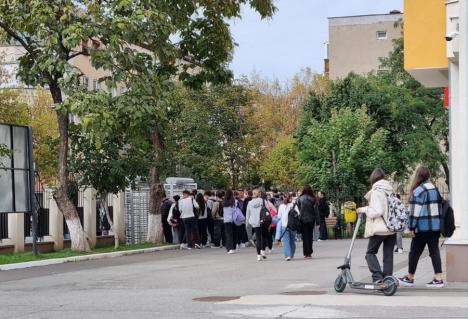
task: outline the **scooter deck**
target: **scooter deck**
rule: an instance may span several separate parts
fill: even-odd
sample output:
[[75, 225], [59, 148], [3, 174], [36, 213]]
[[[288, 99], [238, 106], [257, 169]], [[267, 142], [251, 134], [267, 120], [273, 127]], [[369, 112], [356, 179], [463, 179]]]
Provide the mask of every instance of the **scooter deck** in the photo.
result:
[[376, 290], [382, 290], [387, 288], [388, 286], [387, 284], [383, 283], [371, 283], [353, 282], [355, 283], [350, 283], [350, 287], [356, 289]]

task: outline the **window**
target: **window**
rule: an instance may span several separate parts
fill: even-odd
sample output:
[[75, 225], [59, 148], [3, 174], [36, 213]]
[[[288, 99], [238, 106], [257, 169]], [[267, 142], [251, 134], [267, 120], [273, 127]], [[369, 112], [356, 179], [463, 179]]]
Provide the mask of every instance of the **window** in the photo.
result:
[[93, 80], [93, 90], [96, 91], [100, 90], [100, 84], [98, 80]]
[[87, 77], [83, 77], [82, 80], [82, 84], [84, 89], [87, 90], [89, 89], [89, 78]]
[[387, 39], [387, 32], [385, 31], [377, 31], [377, 39], [379, 40], [383, 40]]

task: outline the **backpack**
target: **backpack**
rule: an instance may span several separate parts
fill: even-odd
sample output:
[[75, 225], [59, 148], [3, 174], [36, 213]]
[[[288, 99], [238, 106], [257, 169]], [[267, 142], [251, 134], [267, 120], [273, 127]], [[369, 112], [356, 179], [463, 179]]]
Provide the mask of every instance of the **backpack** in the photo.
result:
[[383, 190], [380, 190], [386, 194], [388, 205], [388, 216], [387, 220], [382, 216], [388, 230], [392, 232], [401, 232], [405, 230], [408, 224], [409, 216], [409, 211], [402, 202], [393, 192], [389, 194]]
[[288, 217], [287, 228], [293, 231], [300, 231], [301, 229], [301, 223], [298, 212], [296, 210], [296, 205], [295, 203], [288, 213]]
[[238, 207], [237, 206], [234, 210], [232, 218], [234, 223], [236, 226], [240, 226], [245, 223], [245, 217], [242, 212], [242, 210]]
[[221, 202], [219, 202], [219, 206], [218, 213], [219, 217], [223, 217], [221, 218], [225, 217], [223, 216], [224, 212], [223, 211], [223, 207]]
[[268, 209], [265, 204], [265, 200], [263, 200], [263, 202], [262, 206], [260, 210], [260, 225], [263, 227], [267, 228], [271, 225], [272, 221], [272, 217]]
[[448, 201], [446, 200], [441, 196], [439, 191], [437, 190], [438, 191], [442, 206], [442, 209], [440, 217], [440, 231], [442, 235], [446, 238], [448, 238], [452, 236], [455, 230], [456, 226], [455, 227], [454, 213], [453, 209]]

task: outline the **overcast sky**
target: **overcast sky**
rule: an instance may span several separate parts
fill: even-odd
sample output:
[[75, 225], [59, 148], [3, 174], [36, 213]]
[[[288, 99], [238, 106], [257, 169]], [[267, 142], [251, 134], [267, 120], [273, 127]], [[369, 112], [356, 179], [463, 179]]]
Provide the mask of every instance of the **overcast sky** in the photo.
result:
[[276, 78], [282, 81], [288, 80], [302, 68], [309, 67], [318, 72], [323, 72], [323, 61], [325, 54], [325, 48], [324, 44], [328, 39], [328, 17], [382, 13], [387, 13], [394, 9], [403, 11], [403, 0], [274, 0], [278, 10], [272, 19], [262, 21], [258, 14], [246, 7], [243, 11], [241, 20], [237, 20], [232, 23], [232, 33], [237, 45], [231, 66], [237, 78], [243, 75], [249, 75], [254, 71], [265, 77], [272, 79]]

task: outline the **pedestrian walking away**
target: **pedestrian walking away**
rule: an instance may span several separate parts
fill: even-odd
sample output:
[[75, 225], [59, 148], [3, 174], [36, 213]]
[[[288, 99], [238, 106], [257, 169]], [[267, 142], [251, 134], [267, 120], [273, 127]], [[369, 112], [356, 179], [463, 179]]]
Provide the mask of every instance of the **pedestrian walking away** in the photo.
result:
[[[385, 180], [385, 175], [382, 169], [376, 167], [370, 177], [371, 190], [364, 196], [368, 202], [368, 206], [358, 208], [357, 213], [366, 214], [365, 232], [364, 237], [369, 239], [366, 255], [366, 259], [369, 269], [372, 274], [372, 279], [374, 283], [381, 282], [384, 278], [393, 274], [393, 249], [395, 245], [396, 237], [395, 233], [388, 230], [386, 221], [389, 215], [389, 206], [387, 196], [393, 193], [393, 188], [389, 181]], [[379, 248], [383, 243], [383, 271], [380, 265], [377, 255]]]
[[292, 197], [289, 193], [283, 197], [283, 203], [279, 207], [278, 216], [280, 221], [279, 222], [281, 230], [281, 240], [282, 240], [285, 259], [286, 261], [290, 261], [294, 257], [296, 248], [295, 239], [296, 235], [296, 231], [292, 230], [293, 229], [288, 228], [288, 224], [289, 216], [291, 210], [296, 209], [296, 207], [292, 202]]
[[[256, 240], [255, 243], [257, 255], [257, 260], [260, 261], [267, 258], [265, 253], [265, 249], [267, 240], [265, 237], [265, 232], [264, 228], [261, 224], [260, 219], [260, 213], [264, 205], [264, 201], [261, 197], [260, 190], [256, 188], [252, 193], [252, 200], [248, 202], [246, 213], [246, 219], [247, 223], [251, 226], [254, 232]], [[269, 231], [266, 228], [266, 233]]]
[[410, 210], [409, 225], [410, 235], [412, 238], [409, 255], [408, 274], [399, 279], [401, 286], [414, 287], [414, 279], [417, 266], [420, 257], [427, 244], [434, 271], [434, 279], [425, 285], [430, 288], [440, 288], [444, 287], [444, 282], [442, 278], [442, 266], [439, 247], [439, 242], [441, 221], [440, 218], [442, 210], [442, 198], [437, 189], [430, 181], [430, 170], [424, 166], [420, 166], [417, 170], [411, 186], [411, 195], [409, 203], [409, 212]]
[[178, 204], [181, 215], [181, 218], [183, 222], [185, 231], [185, 237], [188, 250], [195, 247], [196, 244], [199, 248], [197, 241], [196, 243], [196, 238], [198, 238], [198, 234], [196, 233], [197, 229], [197, 221], [195, 215], [195, 210], [199, 208], [198, 203], [192, 198], [191, 193], [187, 190], [183, 190], [183, 197]]
[[233, 219], [234, 212], [236, 208], [236, 204], [233, 191], [228, 189], [225, 194], [224, 200], [222, 204], [223, 212], [223, 218], [224, 226], [226, 241], [225, 245], [229, 255], [235, 253], [236, 248], [235, 235], [235, 229], [236, 231], [235, 225]]
[[317, 220], [317, 216], [315, 206], [316, 202], [313, 190], [310, 185], [306, 185], [303, 189], [301, 194], [297, 201], [297, 205], [299, 209], [300, 214], [301, 226], [301, 231], [303, 243], [303, 252], [304, 258], [308, 259], [312, 258], [313, 250], [313, 234], [315, 226]]

